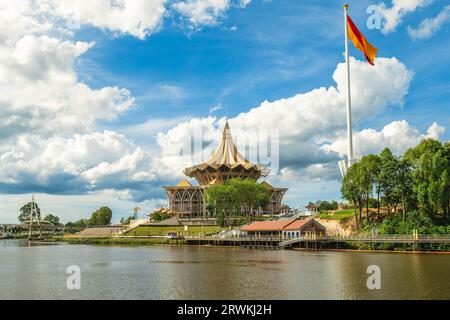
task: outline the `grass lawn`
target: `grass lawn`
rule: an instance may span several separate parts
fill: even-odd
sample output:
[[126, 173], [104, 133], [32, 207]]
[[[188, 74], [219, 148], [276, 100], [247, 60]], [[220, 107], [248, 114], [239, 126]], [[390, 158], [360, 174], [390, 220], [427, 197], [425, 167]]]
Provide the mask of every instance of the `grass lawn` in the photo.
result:
[[[180, 235], [185, 235], [184, 226], [140, 226], [130, 231], [125, 235], [130, 236], [167, 236], [169, 231], [176, 231]], [[211, 234], [220, 232], [223, 229], [219, 226], [188, 226], [188, 235], [190, 236], [194, 235], [207, 234]]]
[[338, 220], [343, 221], [348, 219], [354, 216], [354, 211], [353, 209], [349, 209], [347, 210], [337, 211], [332, 214], [326, 213], [319, 214], [318, 217], [322, 219], [334, 220]]

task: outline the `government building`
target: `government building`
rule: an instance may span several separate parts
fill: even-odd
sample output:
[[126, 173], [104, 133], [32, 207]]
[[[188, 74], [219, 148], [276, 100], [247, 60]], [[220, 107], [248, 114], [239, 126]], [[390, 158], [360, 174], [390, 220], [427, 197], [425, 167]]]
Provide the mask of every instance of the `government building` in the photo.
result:
[[[229, 126], [227, 121], [224, 128], [221, 142], [208, 161], [185, 169], [184, 173], [187, 177], [195, 179], [198, 185], [193, 185], [186, 179], [181, 181], [175, 186], [170, 186], [164, 187], [168, 198], [169, 212], [178, 218], [198, 218], [206, 216], [205, 191], [208, 187], [222, 184], [228, 180], [234, 178], [258, 180], [268, 175], [269, 171], [265, 166], [258, 164], [253, 164], [243, 156], [238, 150], [233, 140]], [[274, 214], [280, 213], [282, 209], [282, 199], [288, 188], [276, 188], [264, 181], [260, 183], [266, 186], [270, 192], [270, 202], [266, 208], [261, 208], [261, 213]]]

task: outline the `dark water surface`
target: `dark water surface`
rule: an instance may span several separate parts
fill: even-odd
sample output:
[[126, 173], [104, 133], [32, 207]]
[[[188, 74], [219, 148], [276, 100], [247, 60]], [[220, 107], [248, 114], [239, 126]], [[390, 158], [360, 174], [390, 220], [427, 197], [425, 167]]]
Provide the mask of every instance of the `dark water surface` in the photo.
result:
[[[285, 250], [269, 251], [228, 248], [170, 247], [109, 247], [78, 245], [30, 245], [26, 242], [2, 240], [0, 244], [0, 299], [450, 299], [450, 254], [409, 254], [338, 252], [301, 252]], [[369, 265], [378, 265], [381, 269], [381, 290], [369, 290], [366, 285], [368, 275], [365, 271]], [[81, 290], [67, 290], [66, 281], [69, 276], [66, 271], [70, 265], [79, 265], [81, 272]]]

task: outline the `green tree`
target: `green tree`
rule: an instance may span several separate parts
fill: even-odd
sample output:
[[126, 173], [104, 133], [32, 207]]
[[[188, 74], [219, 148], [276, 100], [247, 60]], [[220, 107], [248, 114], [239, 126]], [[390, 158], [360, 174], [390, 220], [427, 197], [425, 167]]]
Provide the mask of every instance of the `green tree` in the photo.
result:
[[207, 189], [206, 196], [206, 203], [210, 210], [214, 208], [218, 222], [224, 226], [226, 225], [230, 225], [229, 218], [232, 215], [250, 215], [253, 219], [256, 212], [261, 208], [266, 207], [270, 200], [270, 193], [268, 188], [250, 179], [240, 179], [237, 178], [229, 180], [222, 185], [212, 186]]
[[235, 213], [248, 214], [253, 217], [255, 213], [255, 211], [266, 206], [270, 199], [269, 190], [265, 186], [260, 184], [253, 180], [249, 179], [239, 179], [235, 178], [230, 180], [226, 182], [226, 185], [230, 187], [231, 195], [231, 200], [234, 205]]
[[122, 217], [120, 220], [120, 222], [122, 225], [126, 225], [130, 224], [130, 221], [134, 219], [134, 215], [132, 216], [130, 216], [126, 218]]
[[[373, 194], [374, 186], [377, 191], [377, 197], [379, 202], [378, 183], [378, 179], [380, 172], [380, 166], [381, 162], [380, 158], [376, 155], [372, 155], [363, 156], [359, 163], [359, 170], [360, 182], [362, 183], [362, 187], [364, 191], [364, 202], [366, 205], [366, 222], [369, 222], [369, 214], [370, 200]], [[377, 204], [378, 209], [377, 212], [377, 220], [379, 215], [379, 205]]]
[[217, 186], [212, 186], [207, 189], [206, 196], [207, 203], [214, 206], [216, 215], [217, 221], [222, 227], [230, 225], [229, 218], [230, 213], [239, 205], [235, 202], [235, 198], [232, 194], [232, 188], [227, 185], [215, 185]]
[[90, 221], [86, 219], [80, 219], [80, 220], [73, 222], [68, 222], [65, 226], [67, 227], [71, 227], [80, 228], [80, 229], [88, 227], [90, 225]]
[[330, 201], [324, 201], [318, 200], [315, 204], [317, 207], [318, 212], [322, 211], [337, 210], [339, 205], [337, 201], [334, 200]]
[[[20, 213], [18, 219], [21, 222], [19, 223], [23, 223], [30, 220], [30, 216], [32, 208], [33, 202], [29, 202], [20, 208]], [[40, 219], [40, 209], [36, 202], [34, 204], [36, 207], [37, 217], [39, 221]]]
[[450, 183], [449, 179], [450, 169], [450, 146], [449, 141], [442, 145], [439, 141], [431, 139], [425, 139], [415, 147], [410, 149], [405, 153], [404, 158], [411, 163], [412, 169], [413, 189], [418, 205], [432, 216], [434, 216], [440, 213], [448, 217], [449, 215], [449, 195]]
[[397, 168], [395, 178], [396, 186], [394, 190], [394, 194], [401, 199], [403, 209], [402, 210], [403, 216], [403, 220], [406, 220], [406, 215], [410, 205], [413, 201], [413, 183], [411, 167], [409, 161], [402, 159], [397, 162]]
[[90, 221], [90, 225], [96, 226], [94, 225], [103, 226], [108, 225], [111, 223], [112, 215], [112, 210], [108, 207], [104, 206], [92, 213]]
[[51, 214], [46, 215], [43, 219], [45, 221], [50, 223], [54, 225], [58, 225], [60, 224], [60, 220], [59, 217], [56, 216]]
[[[362, 215], [362, 210], [363, 200], [365, 193], [365, 188], [363, 179], [361, 179], [361, 165], [358, 163], [354, 163], [347, 171], [347, 173], [343, 180], [341, 188], [341, 192], [342, 196], [350, 202], [354, 204], [355, 208], [355, 213], [357, 226], [359, 229], [361, 225]], [[357, 207], [359, 212], [357, 216], [356, 212]]]
[[399, 200], [399, 195], [396, 189], [398, 181], [397, 180], [398, 175], [397, 172], [399, 164], [398, 165], [399, 159], [393, 155], [389, 148], [385, 148], [380, 155], [380, 170], [379, 177], [380, 189], [386, 202], [388, 209], [388, 215], [392, 214], [391, 213], [391, 207], [395, 210], [398, 204]]

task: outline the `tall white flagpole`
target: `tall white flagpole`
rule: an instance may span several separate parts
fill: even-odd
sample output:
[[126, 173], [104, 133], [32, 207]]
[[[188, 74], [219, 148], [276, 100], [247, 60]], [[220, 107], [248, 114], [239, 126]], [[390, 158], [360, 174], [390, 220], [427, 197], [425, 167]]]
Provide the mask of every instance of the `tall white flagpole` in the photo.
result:
[[344, 4], [344, 12], [345, 34], [345, 48], [347, 75], [347, 127], [348, 149], [348, 169], [351, 165], [353, 160], [353, 150], [352, 129], [352, 125], [351, 102], [351, 95], [350, 76], [350, 72], [348, 40], [348, 25], [347, 21], [348, 11], [348, 4]]

